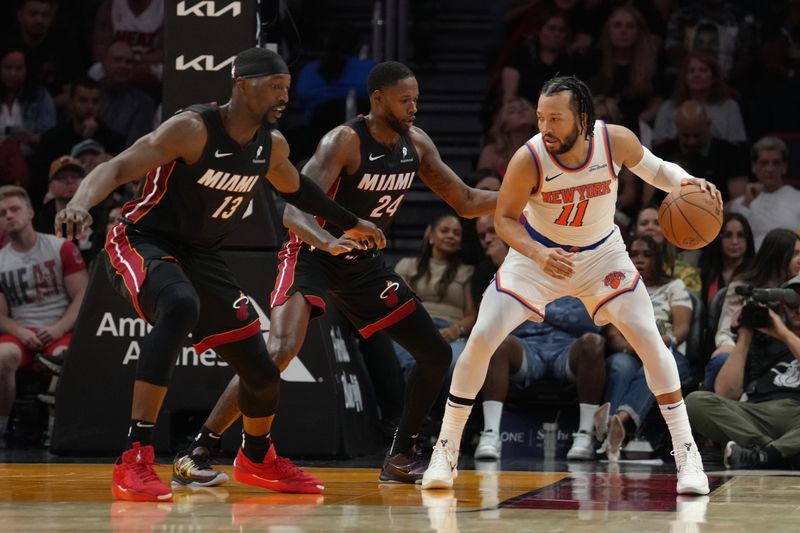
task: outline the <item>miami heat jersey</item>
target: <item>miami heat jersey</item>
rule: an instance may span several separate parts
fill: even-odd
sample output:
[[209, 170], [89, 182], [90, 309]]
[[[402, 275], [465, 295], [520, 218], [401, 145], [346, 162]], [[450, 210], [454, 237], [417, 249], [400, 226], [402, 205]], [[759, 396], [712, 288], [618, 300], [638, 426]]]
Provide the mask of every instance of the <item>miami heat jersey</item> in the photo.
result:
[[538, 233], [558, 244], [578, 247], [591, 245], [608, 236], [614, 228], [614, 216], [618, 189], [617, 176], [619, 167], [613, 162], [607, 128], [604, 122], [597, 120], [594, 127], [594, 135], [585, 161], [579, 167], [571, 168], [565, 166], [546, 150], [540, 133], [525, 143], [533, 157], [539, 173], [538, 183], [523, 212], [527, 225]]
[[[353, 175], [341, 174], [328, 194], [341, 205], [363, 219], [371, 221], [386, 232], [412, 183], [419, 167], [419, 158], [409, 135], [403, 133], [394, 147], [390, 149], [376, 141], [370, 134], [364, 116], [359, 116], [346, 124], [358, 134], [360, 142], [361, 165]], [[336, 231], [335, 235], [340, 235], [341, 231]]]
[[229, 136], [224, 128], [218, 107], [214, 104], [194, 105], [184, 110], [198, 112], [205, 122], [208, 134], [207, 142], [199, 160], [190, 166], [178, 158], [147, 173], [140, 197], [123, 206], [122, 214], [130, 225], [141, 231], [163, 236], [173, 241], [206, 248], [215, 247], [232, 231], [241, 219], [255, 193], [259, 181], [265, 179], [271, 151], [271, 136], [267, 127], [259, 129], [252, 142], [243, 147]]

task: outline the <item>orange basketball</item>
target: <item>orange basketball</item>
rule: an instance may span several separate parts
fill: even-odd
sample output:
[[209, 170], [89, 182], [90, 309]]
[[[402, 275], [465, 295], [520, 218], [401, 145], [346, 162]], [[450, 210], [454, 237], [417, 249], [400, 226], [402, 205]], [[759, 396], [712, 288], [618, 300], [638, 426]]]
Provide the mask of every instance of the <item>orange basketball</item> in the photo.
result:
[[715, 200], [713, 196], [696, 185], [687, 185], [668, 195], [663, 201], [659, 209], [659, 223], [665, 238], [670, 242], [680, 248], [687, 249], [696, 249], [704, 247], [715, 239], [721, 228], [723, 216], [721, 204]]

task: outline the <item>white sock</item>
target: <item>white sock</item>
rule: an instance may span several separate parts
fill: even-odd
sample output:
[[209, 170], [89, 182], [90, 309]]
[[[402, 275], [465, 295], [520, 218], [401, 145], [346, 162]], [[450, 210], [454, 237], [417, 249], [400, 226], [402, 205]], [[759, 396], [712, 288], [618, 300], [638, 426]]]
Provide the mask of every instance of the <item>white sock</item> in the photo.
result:
[[484, 426], [484, 431], [491, 431], [498, 435], [499, 433], [504, 402], [496, 401], [484, 401], [482, 405], [483, 406]]
[[671, 435], [674, 450], [680, 450], [684, 449], [684, 444], [689, 443], [696, 449], [696, 445], [693, 438], [686, 408], [684, 401], [671, 404], [659, 404], [660, 409], [669, 429]]
[[579, 430], [591, 434], [593, 431], [594, 419], [594, 415], [599, 406], [595, 404], [579, 403]]
[[472, 405], [465, 405], [456, 403], [448, 399], [446, 405], [445, 412], [437, 444], [441, 444], [453, 451], [457, 452], [460, 448], [460, 443], [464, 428], [466, 424], [472, 409]]

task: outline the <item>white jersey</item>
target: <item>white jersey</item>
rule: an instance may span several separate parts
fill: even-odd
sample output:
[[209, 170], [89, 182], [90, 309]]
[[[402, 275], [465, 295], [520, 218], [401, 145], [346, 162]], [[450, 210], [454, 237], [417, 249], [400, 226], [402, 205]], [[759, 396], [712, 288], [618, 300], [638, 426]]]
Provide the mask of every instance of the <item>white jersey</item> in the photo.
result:
[[613, 230], [618, 186], [617, 175], [620, 167], [614, 164], [610, 148], [610, 141], [605, 123], [597, 120], [594, 127], [594, 134], [586, 160], [577, 168], [566, 167], [546, 150], [541, 134], [536, 135], [526, 143], [538, 168], [539, 176], [538, 183], [531, 195], [523, 212], [525, 226], [534, 239], [540, 240], [539, 235], [557, 244], [570, 247], [582, 247], [594, 244], [609, 236]]
[[143, 54], [152, 50], [155, 46], [157, 37], [162, 27], [164, 19], [164, 0], [152, 0], [146, 9], [138, 15], [133, 12], [129, 6], [127, 0], [112, 0], [111, 13], [111, 18], [114, 35], [114, 40], [120, 40], [129, 44], [134, 51]]

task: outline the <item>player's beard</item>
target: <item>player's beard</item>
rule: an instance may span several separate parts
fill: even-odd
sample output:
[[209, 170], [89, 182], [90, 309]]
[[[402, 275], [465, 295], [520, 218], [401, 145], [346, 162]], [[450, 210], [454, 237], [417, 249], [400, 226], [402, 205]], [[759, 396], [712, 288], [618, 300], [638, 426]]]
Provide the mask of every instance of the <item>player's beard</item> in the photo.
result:
[[388, 108], [384, 108], [384, 116], [385, 114], [387, 124], [396, 132], [402, 135], [407, 134], [409, 130], [403, 123], [394, 116]]
[[[560, 146], [552, 150], [546, 148], [548, 152], [558, 155], [564, 154], [573, 148], [577, 140], [578, 134], [579, 136], [579, 131], [577, 127], [573, 127], [573, 131], [562, 141], [556, 138], [560, 142]], [[544, 147], [547, 147], [546, 143]]]

